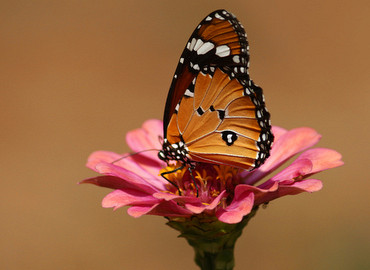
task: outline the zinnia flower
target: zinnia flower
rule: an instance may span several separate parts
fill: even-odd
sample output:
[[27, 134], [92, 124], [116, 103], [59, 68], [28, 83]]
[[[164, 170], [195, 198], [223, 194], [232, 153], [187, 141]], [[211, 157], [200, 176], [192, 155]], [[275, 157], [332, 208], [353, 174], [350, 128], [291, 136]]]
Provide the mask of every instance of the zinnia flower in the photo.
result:
[[[179, 163], [168, 166], [156, 156], [159, 151], [141, 151], [151, 149], [161, 149], [160, 139], [162, 135], [163, 125], [160, 120], [148, 120], [139, 128], [128, 133], [126, 139], [129, 146], [137, 154], [129, 156], [106, 151], [96, 151], [89, 157], [87, 166], [93, 170], [103, 175], [84, 180], [80, 183], [91, 183], [96, 185], [113, 189], [103, 200], [102, 207], [117, 209], [124, 206], [130, 206], [127, 213], [135, 218], [146, 214], [170, 217], [179, 217], [188, 218], [195, 215], [202, 216], [216, 217], [221, 222], [231, 224], [238, 223], [257, 206], [286, 195], [293, 195], [305, 192], [313, 192], [322, 189], [322, 181], [310, 177], [315, 173], [342, 165], [341, 155], [334, 150], [323, 148], [315, 148], [306, 150], [317, 143], [321, 137], [315, 130], [306, 127], [289, 130], [274, 126], [272, 130], [275, 138], [270, 156], [262, 166], [250, 172], [227, 166], [210, 164], [198, 164], [194, 170], [195, 183], [186, 168], [166, 175], [170, 180], [178, 185], [179, 189], [160, 176], [160, 172], [171, 171], [179, 167]], [[288, 167], [262, 181], [267, 175], [274, 172], [297, 153], [301, 153]]]
[[[201, 269], [234, 269], [234, 246], [243, 229], [256, 212], [260, 205], [283, 196], [316, 191], [322, 189], [322, 181], [310, 177], [315, 173], [342, 165], [341, 155], [334, 150], [323, 148], [308, 149], [319, 141], [321, 136], [311, 128], [298, 128], [288, 131], [279, 127], [272, 127], [275, 140], [269, 157], [263, 165], [252, 171], [245, 171], [232, 167], [221, 165], [198, 163], [193, 170], [193, 178], [187, 168], [179, 169], [181, 164], [173, 163], [167, 164], [158, 158], [157, 154], [162, 147], [159, 139], [162, 138], [163, 122], [158, 120], [147, 120], [141, 128], [128, 133], [126, 139], [134, 154], [121, 154], [105, 151], [94, 152], [89, 158], [86, 166], [103, 175], [84, 180], [80, 183], [89, 183], [113, 189], [102, 201], [103, 207], [116, 209], [129, 205], [128, 214], [136, 218], [146, 214], [167, 217], [169, 226], [181, 232], [181, 234], [195, 250], [195, 261]], [[297, 153], [301, 153], [289, 166], [277, 173], [275, 171]], [[164, 172], [170, 172], [166, 175], [168, 181], [159, 175]], [[271, 172], [275, 175], [267, 177]]]

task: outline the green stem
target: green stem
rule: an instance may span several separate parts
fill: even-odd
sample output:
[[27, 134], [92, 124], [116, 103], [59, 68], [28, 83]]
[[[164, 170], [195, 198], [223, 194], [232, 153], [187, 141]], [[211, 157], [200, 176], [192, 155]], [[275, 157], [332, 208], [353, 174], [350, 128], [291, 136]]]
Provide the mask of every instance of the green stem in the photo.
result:
[[242, 233], [242, 231], [249, 221], [255, 214], [258, 208], [257, 207], [239, 223], [235, 224], [228, 224], [218, 221], [215, 217], [199, 216], [194, 216], [188, 219], [182, 218], [169, 218], [167, 225], [181, 232], [180, 237], [184, 237], [194, 249], [195, 253], [195, 263], [203, 270], [232, 270], [234, 267], [234, 249], [236, 241]]

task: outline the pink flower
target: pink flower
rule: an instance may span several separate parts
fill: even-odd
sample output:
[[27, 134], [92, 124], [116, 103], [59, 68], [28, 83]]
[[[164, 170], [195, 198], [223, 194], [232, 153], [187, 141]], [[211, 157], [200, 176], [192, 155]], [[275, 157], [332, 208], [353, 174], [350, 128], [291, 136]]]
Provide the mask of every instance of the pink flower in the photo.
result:
[[[215, 216], [222, 222], [231, 224], [239, 222], [257, 206], [286, 195], [293, 195], [305, 192], [313, 192], [322, 189], [322, 181], [310, 177], [315, 173], [343, 165], [340, 154], [334, 150], [323, 148], [308, 149], [319, 141], [321, 136], [314, 130], [310, 128], [298, 128], [288, 131], [279, 127], [272, 127], [275, 139], [270, 156], [262, 166], [250, 172], [226, 166], [210, 164], [200, 164], [193, 170], [196, 182], [195, 186], [187, 168], [166, 175], [180, 187], [182, 193], [173, 185], [160, 176], [160, 172], [169, 171], [180, 166], [176, 163], [169, 166], [157, 157], [158, 151], [149, 151], [123, 158], [124, 155], [106, 151], [99, 151], [92, 153], [87, 162], [88, 167], [103, 175], [84, 180], [80, 183], [91, 183], [99, 186], [115, 189], [103, 199], [102, 207], [117, 209], [124, 206], [130, 206], [127, 213], [134, 217], [139, 217], [145, 214], [172, 217], [190, 217], [194, 215]], [[162, 121], [156, 120], [148, 120], [139, 128], [128, 133], [126, 139], [129, 146], [135, 152], [150, 149], [161, 149], [160, 138], [162, 134]], [[275, 171], [297, 153], [301, 153], [289, 166], [277, 173]], [[261, 182], [261, 180], [271, 173], [275, 174]]]

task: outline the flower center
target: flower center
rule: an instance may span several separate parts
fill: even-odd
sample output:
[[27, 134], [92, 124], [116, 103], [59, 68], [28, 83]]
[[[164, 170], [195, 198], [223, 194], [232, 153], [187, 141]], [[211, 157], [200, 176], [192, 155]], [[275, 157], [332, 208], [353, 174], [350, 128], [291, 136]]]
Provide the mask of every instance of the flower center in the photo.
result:
[[167, 190], [176, 194], [186, 196], [197, 196], [197, 193], [202, 202], [206, 203], [210, 202], [222, 192], [225, 190], [229, 196], [233, 197], [233, 192], [236, 185], [240, 183], [240, 179], [238, 175], [239, 169], [230, 166], [201, 163], [196, 163], [195, 167], [190, 169], [186, 167], [179, 169], [182, 165], [179, 161], [160, 170], [160, 174], [166, 173], [165, 177], [170, 181], [178, 186], [178, 189], [173, 185], [169, 183], [167, 186]]

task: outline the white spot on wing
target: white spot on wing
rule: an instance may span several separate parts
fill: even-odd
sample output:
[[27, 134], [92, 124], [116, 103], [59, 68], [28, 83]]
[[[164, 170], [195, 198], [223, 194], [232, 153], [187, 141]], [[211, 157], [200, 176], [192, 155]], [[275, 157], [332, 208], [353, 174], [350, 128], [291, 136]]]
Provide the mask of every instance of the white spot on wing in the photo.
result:
[[191, 51], [194, 49], [195, 43], [198, 41], [194, 38], [193, 38], [190, 44], [188, 49]]
[[236, 63], [240, 63], [240, 59], [239, 55], [236, 55], [233, 57], [233, 61]]
[[220, 57], [225, 57], [229, 55], [230, 55], [230, 48], [226, 45], [222, 45], [217, 47], [216, 48], [216, 55]]
[[188, 89], [187, 89], [184, 94], [186, 96], [190, 97], [194, 97], [194, 93], [192, 92]]
[[202, 45], [197, 51], [197, 54], [200, 55], [205, 54], [214, 48], [214, 44], [210, 42], [207, 42], [203, 44]]
[[217, 19], [224, 20], [224, 18], [217, 13], [216, 12], [215, 16]]
[[195, 44], [194, 49], [195, 51], [199, 51], [197, 50], [205, 43], [200, 39], [198, 39]]
[[184, 62], [184, 58], [180, 58], [179, 62], [182, 63]]
[[211, 21], [212, 19], [213, 18], [209, 16], [204, 20], [207, 21]]
[[227, 134], [227, 140], [230, 145], [233, 141], [232, 138], [233, 134]]

